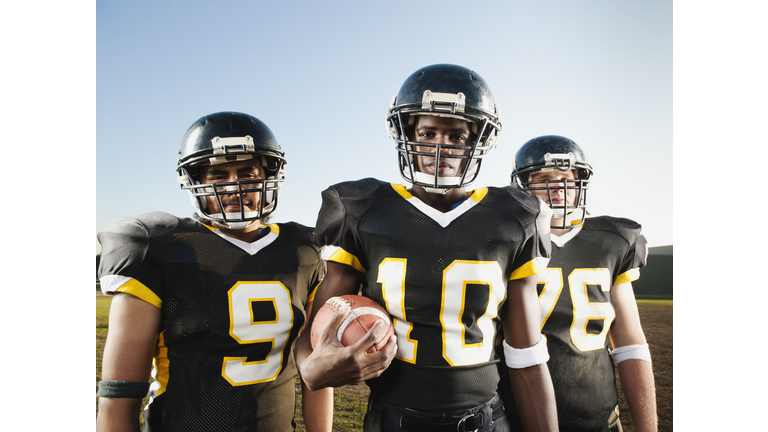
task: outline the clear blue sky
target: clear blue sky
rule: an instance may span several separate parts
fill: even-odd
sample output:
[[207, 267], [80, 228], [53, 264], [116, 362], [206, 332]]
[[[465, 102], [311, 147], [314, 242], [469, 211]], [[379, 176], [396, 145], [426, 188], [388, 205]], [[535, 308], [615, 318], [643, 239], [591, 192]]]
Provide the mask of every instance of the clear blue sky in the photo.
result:
[[499, 145], [481, 171], [480, 183], [497, 186], [508, 184], [515, 152], [527, 139], [546, 134], [565, 135], [582, 145], [595, 170], [587, 205], [591, 213], [628, 217], [641, 223], [651, 246], [672, 244], [672, 35], [672, 1], [666, 0], [635, 2], [597, 1], [477, 2], [478, 8], [470, 14], [466, 1], [397, 1], [384, 3], [353, 1], [321, 2], [97, 1], [96, 6], [96, 232], [118, 217], [160, 210], [187, 217], [193, 210], [186, 194], [179, 189], [174, 173], [180, 141], [189, 124], [204, 114], [225, 110], [248, 112], [269, 124], [288, 158], [287, 177], [274, 221], [293, 220], [313, 227], [321, 201], [319, 192], [335, 182], [370, 177], [402, 183], [396, 168], [396, 152], [383, 127], [389, 100], [409, 74], [424, 65], [453, 62], [474, 69], [489, 83], [501, 108], [503, 128]]

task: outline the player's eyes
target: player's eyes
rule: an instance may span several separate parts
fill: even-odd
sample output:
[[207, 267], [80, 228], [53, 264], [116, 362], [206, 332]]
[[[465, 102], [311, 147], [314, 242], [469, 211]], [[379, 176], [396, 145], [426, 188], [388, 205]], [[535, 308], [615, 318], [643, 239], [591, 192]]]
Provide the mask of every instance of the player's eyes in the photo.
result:
[[238, 174], [238, 179], [258, 179], [259, 177], [259, 171], [257, 170], [252, 170], [254, 171], [246, 172], [242, 172]]

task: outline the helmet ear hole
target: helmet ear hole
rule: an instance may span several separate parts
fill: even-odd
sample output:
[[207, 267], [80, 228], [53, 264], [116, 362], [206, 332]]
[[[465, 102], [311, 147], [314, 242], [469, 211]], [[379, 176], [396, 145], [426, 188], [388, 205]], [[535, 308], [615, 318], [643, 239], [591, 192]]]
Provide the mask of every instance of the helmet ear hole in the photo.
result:
[[266, 176], [275, 176], [280, 168], [280, 163], [281, 161], [275, 158], [265, 156], [261, 154], [261, 160], [262, 168], [265, 172]]

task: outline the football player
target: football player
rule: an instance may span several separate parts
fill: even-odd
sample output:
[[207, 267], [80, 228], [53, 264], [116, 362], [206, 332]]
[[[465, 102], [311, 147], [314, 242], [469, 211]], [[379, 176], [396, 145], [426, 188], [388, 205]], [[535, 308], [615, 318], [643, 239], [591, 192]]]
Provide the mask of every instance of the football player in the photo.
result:
[[[548, 363], [555, 390], [560, 429], [571, 431], [621, 431], [613, 362], [607, 339], [609, 335], [623, 390], [628, 402], [636, 431], [655, 431], [657, 426], [654, 382], [650, 354], [640, 322], [632, 285], [646, 261], [646, 243], [639, 224], [631, 220], [606, 216], [585, 218], [587, 189], [593, 171], [579, 145], [566, 137], [550, 135], [534, 138], [524, 144], [516, 154], [514, 170], [511, 175], [512, 187], [539, 197], [553, 209], [551, 229], [552, 255], [546, 271], [538, 276], [542, 332], [547, 336], [550, 358]], [[520, 427], [513, 404], [509, 402], [511, 423]]]
[[[99, 275], [103, 293], [115, 296], [111, 304], [108, 336], [104, 351], [97, 426], [100, 431], [137, 430], [141, 402], [150, 390], [150, 400], [144, 411], [145, 431], [294, 431], [296, 366], [291, 350], [306, 321], [314, 291], [325, 271], [311, 228], [294, 223], [266, 223], [277, 206], [286, 160], [271, 130], [257, 118], [243, 113], [221, 112], [202, 117], [189, 128], [183, 139], [177, 169], [180, 187], [188, 192], [197, 212], [193, 218], [181, 218], [159, 211], [115, 221], [97, 235], [102, 247]], [[332, 416], [332, 392], [304, 392], [304, 413], [308, 430], [330, 431]], [[150, 368], [154, 382], [149, 386]]]
[[386, 120], [391, 137], [397, 145], [399, 170], [409, 186], [387, 183], [370, 178], [333, 185], [322, 193], [323, 201], [318, 217], [316, 243], [327, 247], [328, 271], [315, 299], [316, 309], [332, 296], [359, 293], [380, 303], [393, 318], [395, 333], [381, 353], [365, 354], [383, 328], [378, 324], [359, 343], [344, 349], [336, 339], [334, 322], [327, 327], [313, 351], [305, 334], [297, 344], [297, 366], [309, 388], [317, 389], [366, 378], [371, 391], [364, 431], [505, 431], [509, 428], [497, 390], [499, 379], [495, 349], [498, 327], [503, 325], [510, 354], [511, 379], [529, 430], [556, 430], [556, 416], [552, 386], [546, 366], [547, 350], [538, 325], [540, 320], [535, 275], [545, 269], [549, 254], [549, 210], [539, 199], [523, 193], [497, 188], [465, 189], [478, 175], [483, 160], [495, 146], [501, 125], [495, 100], [486, 82], [475, 71], [456, 65], [440, 64], [423, 67], [407, 78], [392, 101]]

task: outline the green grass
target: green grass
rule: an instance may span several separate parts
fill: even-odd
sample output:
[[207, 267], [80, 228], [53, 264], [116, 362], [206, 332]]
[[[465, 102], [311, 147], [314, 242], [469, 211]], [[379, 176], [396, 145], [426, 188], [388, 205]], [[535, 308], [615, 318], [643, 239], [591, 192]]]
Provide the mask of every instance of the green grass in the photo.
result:
[[[369, 390], [367, 386], [363, 383], [356, 383], [334, 389], [334, 414], [332, 431], [348, 432], [359, 431], [363, 430], [363, 421], [367, 406]], [[297, 376], [295, 382], [297, 391], [297, 402], [295, 416], [296, 426], [296, 432], [304, 432], [306, 431], [301, 410], [301, 403], [302, 397], [300, 389], [300, 382]]]

